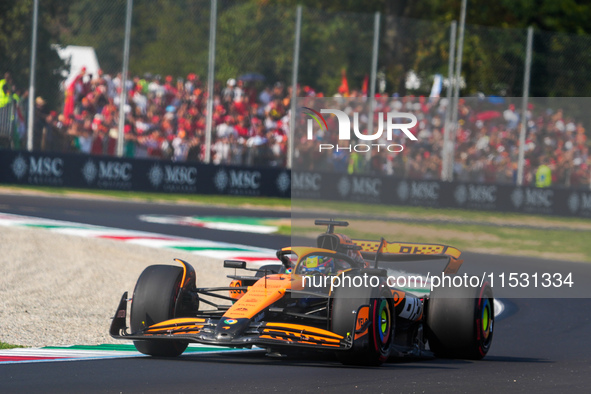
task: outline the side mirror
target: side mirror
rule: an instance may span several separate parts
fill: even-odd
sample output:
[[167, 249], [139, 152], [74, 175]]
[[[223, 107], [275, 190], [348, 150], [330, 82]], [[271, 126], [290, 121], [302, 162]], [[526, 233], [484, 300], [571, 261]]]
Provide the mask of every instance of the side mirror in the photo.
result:
[[246, 267], [246, 261], [234, 260], [225, 260], [224, 263], [224, 268], [230, 268], [241, 269], [245, 269]]

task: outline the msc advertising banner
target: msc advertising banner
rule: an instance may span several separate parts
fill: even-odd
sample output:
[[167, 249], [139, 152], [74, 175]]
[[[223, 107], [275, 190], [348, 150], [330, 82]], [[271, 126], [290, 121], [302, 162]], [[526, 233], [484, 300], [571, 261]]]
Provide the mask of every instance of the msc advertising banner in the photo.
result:
[[32, 153], [20, 151], [0, 150], [0, 184], [7, 184], [174, 193], [280, 197], [291, 197], [295, 199], [341, 201], [375, 204], [450, 208], [585, 217], [591, 217], [591, 191], [552, 188], [519, 187], [511, 185], [499, 185], [403, 179], [385, 176], [376, 176], [314, 171], [290, 171], [283, 169], [204, 165], [199, 163], [181, 163], [144, 159], [132, 159], [71, 154]]
[[252, 196], [290, 197], [290, 174], [287, 170], [268, 168], [248, 168], [224, 166], [215, 166], [196, 163], [180, 163], [143, 159], [135, 159], [69, 154], [34, 153], [2, 150], [0, 154], [0, 183], [9, 184], [115, 190], [202, 194], [218, 194]]
[[568, 216], [591, 217], [591, 191], [550, 188], [520, 187], [512, 185], [498, 185], [467, 183], [401, 179], [390, 177], [370, 176], [328, 173], [307, 171], [303, 172], [292, 171], [292, 198], [340, 201], [392, 205], [403, 205], [427, 207], [456, 208], [464, 209]]

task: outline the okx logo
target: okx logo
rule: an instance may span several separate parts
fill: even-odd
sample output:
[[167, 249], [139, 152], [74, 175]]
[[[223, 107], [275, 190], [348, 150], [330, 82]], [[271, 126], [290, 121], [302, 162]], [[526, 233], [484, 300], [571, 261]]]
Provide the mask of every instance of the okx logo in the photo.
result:
[[[385, 114], [381, 112], [378, 115], [378, 124], [377, 131], [373, 134], [363, 134], [360, 130], [359, 113], [353, 113], [353, 122], [344, 111], [333, 109], [321, 109], [320, 112], [308, 107], [303, 107], [304, 113], [311, 117], [307, 121], [307, 140], [314, 140], [314, 122], [318, 125], [320, 133], [325, 134], [328, 132], [328, 126], [323, 114], [330, 114], [335, 115], [338, 123], [338, 141], [349, 141], [349, 145], [341, 146], [340, 143], [336, 145], [325, 143], [319, 144], [319, 152], [326, 150], [365, 152], [375, 149], [379, 152], [382, 149], [393, 153], [397, 153], [403, 151], [403, 146], [399, 144], [371, 143], [382, 138], [384, 133], [387, 141], [392, 141], [394, 136], [394, 130], [399, 130], [410, 140], [416, 141], [417, 139], [409, 130], [417, 124], [417, 119], [415, 115], [411, 113], [403, 113], [389, 112]], [[353, 131], [354, 136], [357, 141], [366, 141], [369, 143], [351, 144], [352, 137], [351, 130]], [[406, 119], [411, 122], [402, 123], [398, 123]]]

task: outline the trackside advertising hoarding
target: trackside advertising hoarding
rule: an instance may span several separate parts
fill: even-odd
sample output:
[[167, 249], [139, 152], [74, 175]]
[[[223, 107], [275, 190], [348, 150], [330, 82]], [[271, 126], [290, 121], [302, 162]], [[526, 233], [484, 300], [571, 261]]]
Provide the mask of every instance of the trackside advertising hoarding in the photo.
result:
[[293, 199], [312, 199], [381, 204], [480, 210], [583, 217], [591, 217], [591, 191], [551, 188], [517, 187], [513, 185], [495, 185], [468, 183], [414, 180], [385, 177], [327, 173], [319, 172], [293, 172], [291, 173], [292, 185], [291, 193]]
[[591, 217], [591, 191], [584, 189], [574, 189], [519, 187], [512, 185], [498, 185], [401, 179], [389, 176], [355, 175], [317, 171], [289, 171], [285, 169], [217, 166], [194, 163], [182, 163], [137, 159], [121, 159], [112, 157], [41, 153], [1, 150], [0, 155], [0, 184], [63, 187], [91, 189], [203, 194], [280, 197], [308, 200], [320, 200], [343, 201], [378, 204], [470, 209], [479, 210], [584, 217]]
[[5, 184], [115, 190], [175, 193], [233, 195], [251, 196], [290, 197], [290, 171], [268, 168], [249, 168], [226, 166], [216, 166], [197, 163], [180, 163], [164, 161], [69, 154], [32, 153], [20, 151], [0, 151], [0, 183]]

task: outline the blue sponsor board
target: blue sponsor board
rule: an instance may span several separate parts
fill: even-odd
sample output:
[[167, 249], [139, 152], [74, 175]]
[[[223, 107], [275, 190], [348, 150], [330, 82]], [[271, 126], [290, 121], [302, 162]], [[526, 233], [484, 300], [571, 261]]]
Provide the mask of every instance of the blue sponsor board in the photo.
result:
[[381, 176], [338, 174], [306, 171], [302, 172], [293, 172], [292, 176], [292, 185], [291, 194], [293, 199], [308, 199], [355, 202], [372, 204], [419, 206], [423, 207], [454, 208], [475, 210], [585, 217], [591, 217], [591, 191], [582, 189], [520, 187], [513, 185], [507, 185], [452, 182], [444, 182], [436, 180], [416, 180]]
[[0, 150], [0, 184], [7, 184], [153, 192], [278, 197], [300, 199], [358, 202], [357, 203], [469, 209], [476, 210], [584, 217], [591, 217], [591, 192], [586, 188], [582, 189], [519, 187], [512, 185], [483, 184], [426, 180], [400, 179], [395, 177], [313, 171], [292, 171], [276, 168], [221, 166], [187, 162], [182, 163], [158, 160], [121, 158], [102, 156]]
[[187, 162], [182, 163], [158, 160], [122, 158], [106, 156], [94, 156], [74, 154], [54, 154], [50, 153], [2, 150], [0, 154], [0, 183], [5, 184], [47, 186], [94, 189], [176, 193], [284, 197], [290, 197], [290, 172], [283, 169], [269, 168], [218, 166]]

